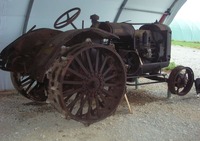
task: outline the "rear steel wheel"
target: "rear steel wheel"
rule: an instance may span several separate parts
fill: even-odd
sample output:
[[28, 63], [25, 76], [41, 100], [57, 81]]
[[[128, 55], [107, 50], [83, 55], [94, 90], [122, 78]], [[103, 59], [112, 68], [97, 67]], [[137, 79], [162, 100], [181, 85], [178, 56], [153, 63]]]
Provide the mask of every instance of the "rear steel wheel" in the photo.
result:
[[194, 76], [193, 72], [191, 68], [182, 66], [179, 66], [172, 70], [172, 72], [170, 74], [168, 81], [168, 87], [169, 91], [173, 94], [178, 94], [176, 95], [182, 96], [186, 95], [191, 89], [193, 85], [194, 80]]
[[11, 73], [11, 78], [13, 85], [18, 92], [25, 97], [36, 102], [42, 102], [46, 101], [47, 97], [45, 94], [45, 87], [43, 83], [40, 83], [30, 77], [31, 76], [20, 74], [22, 73], [12, 72]]
[[86, 124], [90, 124], [96, 122], [105, 118], [111, 115], [116, 109], [121, 99], [124, 94], [126, 79], [126, 77], [124, 65], [120, 57], [114, 50], [109, 47], [104, 46], [97, 44], [93, 44], [80, 48], [76, 51], [71, 51], [67, 56], [68, 59], [64, 59], [64, 58], [59, 61], [57, 60], [48, 76], [49, 80], [49, 93], [50, 99], [55, 107], [66, 117], [68, 116], [73, 119], [82, 122]]

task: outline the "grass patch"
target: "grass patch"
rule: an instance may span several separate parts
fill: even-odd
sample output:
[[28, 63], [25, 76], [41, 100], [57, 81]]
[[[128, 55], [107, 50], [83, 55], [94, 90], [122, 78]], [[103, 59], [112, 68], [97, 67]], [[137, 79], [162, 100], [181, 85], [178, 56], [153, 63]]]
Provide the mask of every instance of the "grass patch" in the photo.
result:
[[172, 40], [172, 45], [177, 45], [185, 47], [188, 47], [200, 49], [200, 42], [192, 42], [182, 41], [178, 41]]
[[175, 62], [170, 62], [170, 65], [169, 63], [168, 67], [163, 68], [163, 71], [170, 71], [176, 67], [177, 65], [176, 66]]

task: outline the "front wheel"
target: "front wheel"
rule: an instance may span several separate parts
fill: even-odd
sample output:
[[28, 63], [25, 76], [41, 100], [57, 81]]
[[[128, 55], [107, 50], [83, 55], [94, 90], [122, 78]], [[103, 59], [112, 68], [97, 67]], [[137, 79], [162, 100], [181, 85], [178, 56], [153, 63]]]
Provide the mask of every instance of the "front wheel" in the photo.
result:
[[182, 66], [177, 66], [179, 67], [174, 68], [170, 74], [168, 80], [168, 87], [169, 91], [173, 94], [178, 94], [176, 95], [182, 96], [186, 95], [191, 89], [193, 85], [194, 79], [194, 74], [191, 68]]

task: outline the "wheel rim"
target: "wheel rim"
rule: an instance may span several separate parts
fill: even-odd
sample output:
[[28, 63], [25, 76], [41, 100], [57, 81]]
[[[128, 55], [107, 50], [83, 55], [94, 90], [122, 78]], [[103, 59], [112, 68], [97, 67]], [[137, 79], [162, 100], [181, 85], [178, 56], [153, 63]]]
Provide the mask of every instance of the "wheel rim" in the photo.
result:
[[59, 98], [53, 100], [53, 101], [58, 100], [57, 103], [60, 103], [60, 107], [69, 115], [72, 119], [85, 123], [89, 124], [103, 119], [111, 115], [116, 109], [124, 93], [125, 88], [126, 76], [124, 66], [119, 56], [116, 52], [109, 48], [104, 46], [99, 45], [94, 46], [82, 48], [74, 54], [67, 55], [71, 58], [66, 61], [61, 61], [60, 65], [63, 69], [58, 70], [58, 65], [54, 71], [58, 72], [54, 76], [54, 80], [53, 84], [59, 85], [55, 88], [58, 89], [59, 93], [53, 95], [60, 95]]
[[11, 78], [13, 85], [18, 92], [25, 97], [33, 101], [39, 102], [43, 102], [46, 101], [47, 97], [45, 94], [45, 87], [43, 83], [40, 83], [30, 77], [31, 76], [20, 74], [22, 73], [18, 73], [12, 72], [11, 74]]
[[193, 85], [194, 79], [194, 75], [192, 69], [188, 67], [179, 66], [177, 67], [173, 70], [172, 71], [169, 77], [168, 82], [168, 86], [169, 90], [172, 94], [176, 94], [180, 96], [186, 95], [191, 89]]

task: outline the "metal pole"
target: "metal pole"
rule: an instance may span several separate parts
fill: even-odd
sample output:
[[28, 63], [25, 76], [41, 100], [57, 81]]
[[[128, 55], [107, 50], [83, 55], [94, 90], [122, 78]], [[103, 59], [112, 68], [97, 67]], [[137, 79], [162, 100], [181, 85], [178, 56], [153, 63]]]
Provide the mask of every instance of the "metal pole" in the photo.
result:
[[171, 14], [171, 10], [178, 1], [179, 0], [174, 0], [174, 1], [171, 5], [165, 12], [162, 16], [159, 21], [159, 23], [163, 23], [167, 17], [167, 16]]
[[115, 17], [114, 22], [115, 23], [118, 21], [119, 17], [120, 16], [122, 11], [126, 4], [128, 0], [124, 0], [121, 5]]
[[30, 0], [26, 14], [23, 28], [23, 33], [22, 31], [23, 34], [26, 33], [28, 23], [30, 16], [32, 8], [34, 1], [35, 0]]

